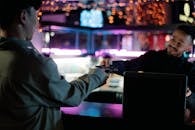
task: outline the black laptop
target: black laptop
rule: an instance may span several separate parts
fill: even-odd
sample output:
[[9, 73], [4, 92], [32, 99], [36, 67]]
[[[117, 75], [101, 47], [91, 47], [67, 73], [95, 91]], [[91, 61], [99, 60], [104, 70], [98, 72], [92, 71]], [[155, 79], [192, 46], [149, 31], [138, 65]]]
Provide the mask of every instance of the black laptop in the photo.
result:
[[134, 72], [128, 71], [124, 73], [124, 84], [123, 107], [123, 116], [126, 122], [127, 126], [138, 128], [143, 128], [141, 127], [148, 128], [174, 128], [183, 127], [184, 121], [185, 97], [187, 78], [184, 74], [163, 73], [143, 72]]

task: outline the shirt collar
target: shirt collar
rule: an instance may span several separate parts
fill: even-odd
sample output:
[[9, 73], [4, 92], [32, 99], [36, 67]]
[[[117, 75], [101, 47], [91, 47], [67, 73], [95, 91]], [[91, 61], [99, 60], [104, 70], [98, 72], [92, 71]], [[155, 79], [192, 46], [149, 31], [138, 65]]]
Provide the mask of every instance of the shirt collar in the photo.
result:
[[35, 48], [32, 43], [31, 41], [27, 41], [15, 38], [1, 38], [0, 41], [0, 48], [3, 49], [1, 48], [6, 49], [18, 49], [16, 48], [20, 49], [18, 48], [29, 49], [34, 49]]

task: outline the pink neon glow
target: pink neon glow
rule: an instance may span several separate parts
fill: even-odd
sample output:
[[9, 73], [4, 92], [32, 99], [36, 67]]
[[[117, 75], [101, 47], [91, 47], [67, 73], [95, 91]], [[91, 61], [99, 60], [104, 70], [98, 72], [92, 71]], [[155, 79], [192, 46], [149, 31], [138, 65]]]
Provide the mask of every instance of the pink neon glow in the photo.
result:
[[104, 49], [106, 50], [101, 50], [96, 52], [95, 54], [96, 56], [100, 56], [105, 53], [108, 53], [114, 56], [121, 57], [138, 57], [146, 52], [144, 51], [128, 51], [123, 49], [119, 50], [115, 49]]
[[126, 56], [133, 57], [137, 57], [145, 53], [144, 51], [131, 51], [121, 50], [116, 53], [114, 54], [117, 56]]
[[53, 48], [42, 48], [41, 52], [42, 51], [44, 53], [50, 53], [55, 55], [59, 55], [72, 56], [78, 56], [86, 52], [86, 50], [72, 49], [67, 49]]
[[122, 104], [103, 103], [89, 102], [84, 102], [86, 101], [82, 102], [78, 107], [61, 107], [61, 111], [66, 114], [75, 115], [80, 115], [89, 116], [100, 117], [98, 116], [107, 117], [118, 118], [122, 118]]
[[[137, 57], [145, 53], [145, 51], [129, 51], [121, 49], [122, 50], [112, 49], [103, 49], [105, 50], [96, 51], [95, 54], [97, 56], [101, 56], [105, 53], [108, 53], [114, 56], [121, 57]], [[56, 55], [72, 56], [77, 56], [82, 55], [82, 54], [87, 52], [86, 50], [72, 49], [68, 49], [52, 48], [42, 48], [41, 52], [42, 51], [44, 53], [50, 53]]]

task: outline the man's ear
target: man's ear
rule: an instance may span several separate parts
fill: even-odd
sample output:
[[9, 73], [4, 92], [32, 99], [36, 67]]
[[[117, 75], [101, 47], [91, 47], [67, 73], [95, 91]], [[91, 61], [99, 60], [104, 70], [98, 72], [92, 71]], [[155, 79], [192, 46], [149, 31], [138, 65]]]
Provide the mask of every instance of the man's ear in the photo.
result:
[[188, 52], [192, 52], [193, 49], [193, 45], [188, 45], [190, 46], [186, 47], [185, 51]]
[[23, 9], [20, 14], [19, 17], [19, 21], [22, 25], [23, 24], [26, 22], [27, 16], [27, 11]]

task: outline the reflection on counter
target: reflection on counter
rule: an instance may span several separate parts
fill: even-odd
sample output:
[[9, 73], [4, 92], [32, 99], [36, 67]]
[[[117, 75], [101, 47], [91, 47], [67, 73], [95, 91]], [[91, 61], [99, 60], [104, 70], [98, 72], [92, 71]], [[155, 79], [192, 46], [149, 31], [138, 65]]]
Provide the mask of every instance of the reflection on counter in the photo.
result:
[[122, 104], [105, 103], [88, 102], [85, 101], [83, 102], [77, 107], [61, 107], [61, 111], [66, 114], [73, 115], [89, 116], [94, 117], [105, 117], [118, 118], [122, 118]]

